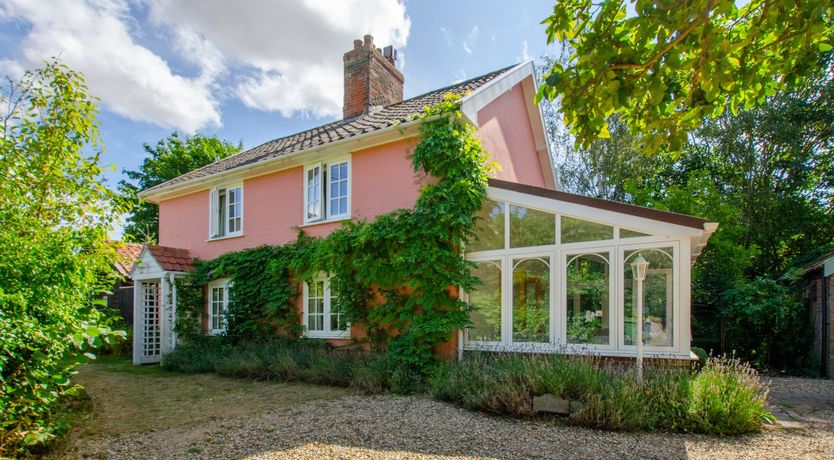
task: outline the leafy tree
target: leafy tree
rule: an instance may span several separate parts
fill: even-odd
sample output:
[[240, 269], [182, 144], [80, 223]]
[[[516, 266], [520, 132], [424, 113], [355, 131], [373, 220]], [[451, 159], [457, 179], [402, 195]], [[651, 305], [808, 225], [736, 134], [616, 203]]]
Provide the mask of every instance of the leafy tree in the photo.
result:
[[143, 190], [160, 184], [196, 169], [240, 152], [242, 148], [242, 143], [235, 145], [212, 136], [198, 134], [191, 136], [183, 136], [175, 132], [152, 146], [144, 143], [143, 148], [148, 155], [138, 170], [127, 170], [123, 171], [129, 180], [120, 180], [119, 191], [134, 205], [130, 211], [125, 228], [125, 240], [139, 242], [158, 242], [158, 205], [138, 199], [137, 193]]
[[721, 115], [728, 107], [735, 115], [740, 108], [751, 110], [790, 85], [795, 84], [815, 67], [818, 52], [831, 50], [833, 4], [824, 0], [753, 0], [739, 8], [734, 0], [696, 0], [683, 2], [668, 0], [604, 0], [597, 2], [586, 0], [560, 0], [555, 3], [552, 15], [545, 19], [548, 43], [560, 41], [574, 51], [566, 63], [555, 62], [541, 87], [538, 98], [560, 99], [565, 121], [579, 144], [587, 147], [596, 139], [609, 137], [608, 117], [615, 112], [640, 137], [643, 147], [651, 152], [658, 152], [662, 146], [677, 152], [685, 143], [687, 134], [700, 126], [705, 118]]
[[102, 185], [99, 157], [102, 150], [96, 119], [97, 109], [84, 84], [82, 76], [55, 62], [48, 62], [40, 69], [27, 72], [20, 81], [9, 80], [1, 86], [2, 124], [0, 138], [0, 262], [0, 456], [19, 453], [29, 446], [41, 444], [55, 435], [62, 427], [54, 422], [56, 403], [68, 389], [71, 370], [90, 350], [111, 338], [112, 330], [97, 325], [100, 315], [91, 299], [99, 297], [112, 280], [105, 275], [112, 274], [113, 250], [107, 242], [107, 233], [120, 209], [114, 194]]
[[[570, 190], [672, 211], [703, 216], [721, 224], [693, 268], [693, 331], [696, 344], [710, 350], [736, 350], [744, 357], [756, 359], [761, 365], [797, 367], [796, 353], [781, 353], [776, 350], [800, 350], [807, 345], [807, 334], [773, 333], [777, 330], [800, 330], [796, 322], [804, 319], [803, 305], [791, 298], [790, 279], [783, 277], [807, 254], [834, 241], [834, 215], [832, 211], [834, 164], [834, 68], [831, 51], [818, 56], [818, 65], [808, 78], [768, 98], [765, 104], [755, 109], [724, 113], [714, 119], [707, 119], [702, 128], [693, 132], [680, 154], [639, 155], [638, 151], [614, 146], [633, 146], [640, 140], [614, 117], [610, 139], [602, 139], [568, 154], [569, 161], [560, 161], [561, 184]], [[760, 313], [759, 319], [771, 313], [784, 319], [774, 323], [753, 318]], [[598, 187], [596, 178], [605, 178], [606, 187]], [[756, 345], [749, 336], [767, 338]], [[549, 119], [548, 124], [558, 125], [558, 120]]]

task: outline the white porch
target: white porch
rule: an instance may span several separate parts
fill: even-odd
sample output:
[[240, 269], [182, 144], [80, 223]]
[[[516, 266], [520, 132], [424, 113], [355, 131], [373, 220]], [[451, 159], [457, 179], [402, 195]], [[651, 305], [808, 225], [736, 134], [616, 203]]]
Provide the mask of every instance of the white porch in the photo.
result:
[[163, 355], [174, 349], [177, 339], [174, 329], [176, 314], [176, 278], [185, 274], [180, 269], [184, 264], [172, 264], [178, 269], [172, 270], [168, 255], [163, 252], [171, 249], [146, 244], [131, 271], [130, 276], [134, 281], [133, 346], [132, 360], [134, 365], [159, 363]]

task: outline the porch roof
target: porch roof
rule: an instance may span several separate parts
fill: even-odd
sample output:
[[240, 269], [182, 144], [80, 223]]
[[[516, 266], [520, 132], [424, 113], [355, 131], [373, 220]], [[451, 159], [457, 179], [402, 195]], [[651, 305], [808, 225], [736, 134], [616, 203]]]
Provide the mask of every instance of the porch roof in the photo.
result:
[[193, 270], [193, 260], [187, 249], [176, 248], [147, 244], [145, 247], [164, 271], [179, 272], [184, 272]]

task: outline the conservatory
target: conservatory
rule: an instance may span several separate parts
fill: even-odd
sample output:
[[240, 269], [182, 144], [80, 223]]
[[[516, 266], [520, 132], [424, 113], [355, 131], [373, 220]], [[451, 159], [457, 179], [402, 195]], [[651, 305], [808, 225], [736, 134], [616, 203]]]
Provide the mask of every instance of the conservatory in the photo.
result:
[[[491, 179], [487, 201], [481, 213], [476, 240], [466, 248], [466, 258], [474, 263], [474, 274], [483, 282], [466, 295], [475, 308], [471, 316], [471, 328], [461, 333], [460, 351], [475, 350], [547, 352], [629, 357], [636, 354], [638, 336], [641, 331], [645, 355], [649, 357], [690, 359], [690, 268], [717, 225], [700, 218]], [[640, 276], [635, 276], [635, 264], [638, 260], [649, 265]]]

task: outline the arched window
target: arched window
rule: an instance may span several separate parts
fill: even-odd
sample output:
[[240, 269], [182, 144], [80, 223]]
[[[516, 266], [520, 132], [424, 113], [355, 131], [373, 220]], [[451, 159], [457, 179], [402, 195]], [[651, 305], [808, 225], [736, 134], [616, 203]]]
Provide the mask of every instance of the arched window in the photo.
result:
[[610, 302], [610, 274], [609, 253], [588, 253], [568, 256], [566, 267], [566, 285], [567, 341], [571, 344], [589, 344], [608, 345], [610, 341], [610, 319], [611, 315]]

